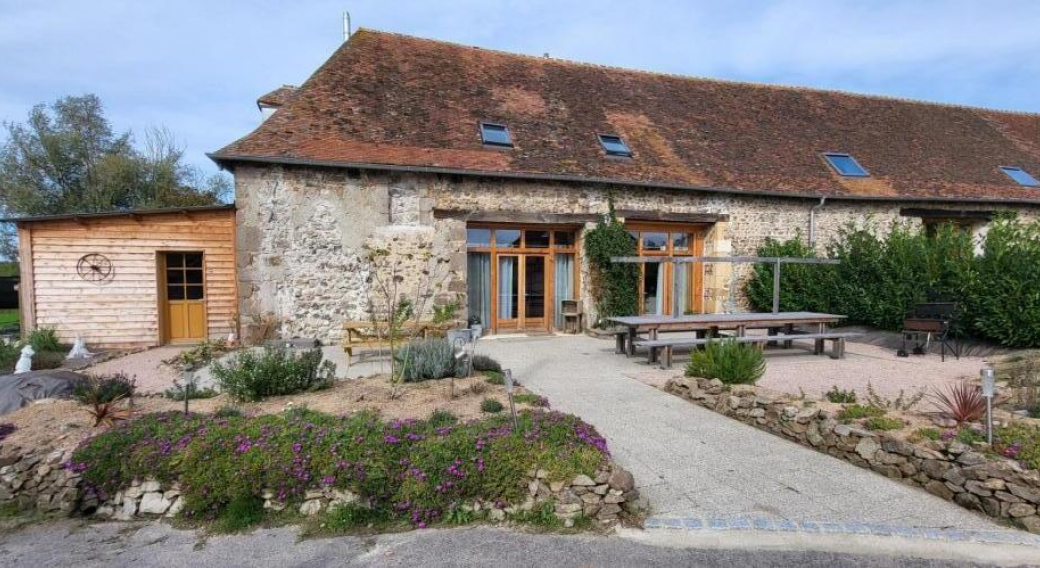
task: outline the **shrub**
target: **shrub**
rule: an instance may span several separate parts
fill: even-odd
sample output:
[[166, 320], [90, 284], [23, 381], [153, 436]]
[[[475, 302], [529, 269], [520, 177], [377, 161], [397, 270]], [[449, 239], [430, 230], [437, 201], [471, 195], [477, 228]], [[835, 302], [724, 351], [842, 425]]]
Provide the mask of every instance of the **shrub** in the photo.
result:
[[256, 496], [247, 493], [243, 493], [232, 498], [220, 514], [215, 525], [216, 532], [239, 532], [257, 525], [263, 520], [265, 512], [263, 506], [264, 500]]
[[428, 424], [433, 427], [441, 427], [453, 425], [457, 423], [458, 419], [453, 413], [447, 410], [439, 409], [435, 409], [431, 414], [427, 420]]
[[163, 361], [163, 364], [171, 366], [182, 371], [194, 371], [202, 368], [211, 363], [215, 358], [228, 352], [229, 348], [225, 340], [221, 339], [216, 341], [205, 340], [193, 347], [182, 351], [173, 357]]
[[401, 368], [402, 378], [405, 382], [415, 382], [438, 379], [455, 376], [457, 367], [454, 349], [446, 338], [430, 338], [432, 339], [413, 340], [396, 351], [395, 358]]
[[623, 224], [617, 218], [611, 200], [608, 215], [598, 223], [596, 227], [585, 232], [584, 241], [585, 252], [590, 264], [590, 279], [593, 297], [599, 318], [633, 315], [637, 312], [638, 302], [639, 267], [635, 264], [625, 263], [614, 263], [610, 259], [615, 256], [635, 256], [637, 252], [637, 244]]
[[864, 424], [867, 429], [873, 431], [882, 431], [897, 430], [902, 428], [906, 425], [903, 420], [897, 418], [881, 416], [869, 418]]
[[503, 372], [489, 370], [484, 372], [486, 376], [486, 382], [490, 384], [497, 385], [505, 385], [505, 380]]
[[691, 354], [691, 359], [686, 368], [685, 376], [713, 379], [718, 379], [726, 384], [753, 384], [764, 374], [766, 366], [765, 359], [761, 351], [755, 346], [728, 341], [711, 341], [706, 344], [704, 350], [694, 350]]
[[857, 396], [854, 390], [847, 390], [839, 389], [837, 385], [834, 385], [830, 390], [825, 393], [827, 400], [833, 403], [857, 403]]
[[243, 415], [242, 411], [238, 408], [234, 406], [230, 405], [222, 405], [214, 412], [214, 416], [221, 418], [242, 417]]
[[983, 416], [986, 410], [986, 402], [979, 387], [965, 380], [949, 385], [945, 392], [937, 389], [932, 396], [933, 401], [938, 408], [940, 413], [954, 420], [959, 424], [977, 421]]
[[267, 489], [292, 508], [302, 502], [308, 489], [325, 487], [354, 492], [377, 513], [421, 527], [441, 519], [447, 511], [474, 500], [520, 503], [528, 492], [523, 480], [528, 470], [538, 467], [548, 471], [548, 480], [572, 480], [576, 474], [593, 475], [609, 455], [604, 441], [593, 428], [574, 416], [542, 411], [521, 412], [516, 431], [509, 417], [501, 415], [449, 426], [435, 426], [429, 421], [380, 421], [374, 413], [360, 412], [342, 418], [303, 410], [253, 417], [188, 415], [178, 412], [151, 414], [123, 423], [80, 444], [67, 467], [81, 473], [85, 491], [104, 500], [132, 483], [134, 479], [154, 478], [164, 484], [179, 482], [186, 505], [182, 513], [188, 519], [218, 519], [235, 499], [257, 498]]
[[469, 393], [475, 395], [480, 395], [485, 393], [489, 388], [488, 383], [484, 382], [478, 382], [470, 385], [468, 388]]
[[475, 354], [472, 359], [472, 367], [474, 371], [485, 372], [491, 371], [501, 373], [502, 368], [499, 362], [490, 356], [481, 354]]
[[851, 404], [842, 409], [838, 415], [838, 419], [844, 421], [859, 420], [857, 419], [880, 417], [885, 414], [885, 410], [876, 406], [871, 405]]
[[26, 343], [32, 346], [33, 350], [38, 354], [45, 351], [61, 351], [63, 350], [56, 331], [54, 328], [41, 327], [30, 332], [26, 339]]
[[0, 340], [0, 367], [5, 375], [13, 370], [20, 355], [20, 350], [17, 344], [13, 343], [8, 343], [4, 341]]
[[380, 525], [386, 523], [391, 519], [384, 510], [365, 507], [355, 504], [340, 504], [332, 507], [325, 513], [322, 524], [325, 531], [335, 533], [347, 532], [372, 525]]
[[[928, 301], [956, 301], [960, 309], [955, 330], [957, 334], [971, 333], [1009, 347], [1040, 346], [1040, 295], [1033, 293], [1034, 283], [1040, 279], [1040, 222], [1022, 222], [1011, 216], [1002, 216], [991, 223], [982, 243], [982, 255], [976, 255], [972, 236], [948, 224], [930, 232], [897, 222], [883, 236], [868, 228], [846, 226], [827, 250], [827, 256], [841, 259], [840, 265], [816, 266], [784, 265], [781, 275], [781, 309], [785, 311], [809, 310], [845, 314], [850, 322], [896, 331], [916, 303]], [[773, 265], [757, 264], [744, 288], [750, 303], [756, 310], [767, 311], [772, 308]], [[759, 256], [811, 257], [816, 253], [798, 237], [787, 241], [768, 240], [758, 251]]]
[[37, 353], [33, 356], [32, 365], [33, 370], [59, 369], [65, 364], [67, 354], [63, 351], [43, 351]]
[[335, 377], [335, 365], [330, 361], [324, 361], [320, 348], [309, 349], [298, 354], [287, 348], [265, 347], [261, 352], [251, 350], [242, 352], [229, 363], [216, 362], [212, 367], [212, 374], [223, 392], [238, 400], [257, 401], [266, 397], [292, 394], [323, 389], [331, 386]]
[[488, 413], [498, 413], [502, 411], [504, 407], [503, 407], [502, 403], [495, 399], [489, 398], [485, 398], [481, 403], [480, 407], [483, 412]]
[[549, 402], [546, 397], [528, 393], [522, 393], [513, 395], [513, 400], [518, 403], [541, 407], [549, 407]]
[[163, 394], [165, 398], [177, 401], [191, 400], [212, 398], [219, 395], [219, 392], [209, 387], [199, 387], [195, 385], [178, 385], [165, 390]]
[[73, 399], [83, 404], [92, 405], [102, 403], [109, 403], [133, 396], [136, 389], [136, 383], [134, 379], [130, 378], [123, 372], [109, 375], [88, 376], [73, 382], [70, 395]]

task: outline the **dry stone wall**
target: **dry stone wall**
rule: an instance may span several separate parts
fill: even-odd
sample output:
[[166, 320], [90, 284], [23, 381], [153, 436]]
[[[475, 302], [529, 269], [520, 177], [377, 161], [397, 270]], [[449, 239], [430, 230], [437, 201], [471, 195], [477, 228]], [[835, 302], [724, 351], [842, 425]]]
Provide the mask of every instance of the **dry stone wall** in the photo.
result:
[[[280, 323], [278, 331], [284, 337], [313, 337], [329, 343], [342, 339], [342, 321], [367, 319], [371, 311], [371, 265], [365, 261], [365, 248], [397, 241], [403, 255], [413, 254], [418, 242], [425, 242], [433, 256], [444, 259], [451, 272], [437, 298], [442, 303], [457, 297], [465, 307], [465, 213], [474, 212], [565, 214], [604, 214], [612, 198], [617, 209], [672, 214], [718, 214], [726, 217], [709, 231], [705, 252], [710, 255], [753, 254], [768, 237], [783, 239], [808, 235], [810, 212], [818, 200], [756, 197], [703, 192], [422, 174], [391, 174], [350, 169], [268, 165], [238, 165], [235, 172], [237, 215], [237, 267], [239, 275], [241, 320], [246, 338], [255, 319], [269, 313]], [[902, 207], [921, 207], [921, 203], [829, 201], [817, 213], [817, 246], [821, 250], [849, 223], [885, 230], [895, 221], [921, 222], [899, 216]], [[719, 264], [705, 268], [709, 310], [720, 311], [745, 304], [739, 289], [751, 266]], [[582, 264], [581, 289], [589, 322], [594, 320], [586, 263]], [[1040, 217], [1040, 207], [1022, 206], [1014, 209], [1031, 220]], [[993, 210], [994, 206], [956, 204], [951, 208]], [[437, 210], [457, 212], [449, 218], [434, 214]]]
[[79, 474], [67, 468], [67, 464], [71, 458], [72, 451], [48, 450], [24, 454], [4, 453], [0, 460], [0, 506], [12, 507], [21, 510], [34, 509], [43, 513], [70, 514], [76, 510], [79, 505]]
[[726, 387], [718, 380], [683, 378], [669, 380], [664, 390], [707, 408], [891, 478], [923, 489], [939, 497], [995, 518], [1009, 521], [1033, 533], [1040, 533], [1040, 472], [1023, 468], [1011, 460], [991, 459], [975, 448], [956, 441], [936, 442], [932, 445], [914, 444], [883, 433], [871, 432], [840, 423], [826, 410], [793, 406], [789, 400], [774, 400], [763, 396], [752, 387]]

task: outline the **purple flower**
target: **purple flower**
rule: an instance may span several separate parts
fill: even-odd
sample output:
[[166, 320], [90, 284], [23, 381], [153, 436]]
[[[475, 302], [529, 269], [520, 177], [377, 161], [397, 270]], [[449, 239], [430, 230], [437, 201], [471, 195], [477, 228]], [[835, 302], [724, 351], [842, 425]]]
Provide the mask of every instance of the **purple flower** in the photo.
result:
[[388, 436], [384, 436], [384, 442], [388, 444], [396, 444], [400, 442], [401, 441], [398, 437], [391, 435], [386, 435]]

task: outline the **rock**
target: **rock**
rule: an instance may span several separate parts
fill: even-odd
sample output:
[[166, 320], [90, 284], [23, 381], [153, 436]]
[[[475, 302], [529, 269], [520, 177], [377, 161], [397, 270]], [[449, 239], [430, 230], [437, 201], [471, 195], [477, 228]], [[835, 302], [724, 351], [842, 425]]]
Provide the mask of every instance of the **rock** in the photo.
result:
[[125, 521], [130, 520], [133, 518], [137, 511], [137, 500], [133, 497], [124, 496], [122, 502], [122, 507], [114, 514], [114, 518]]
[[588, 476], [583, 474], [579, 474], [572, 480], [571, 485], [574, 486], [595, 486], [595, 481]]
[[1006, 487], [1006, 483], [1004, 480], [997, 478], [989, 478], [982, 482], [982, 485], [988, 489], [995, 491], [1003, 491]]
[[619, 504], [625, 502], [625, 498], [620, 495], [609, 494], [603, 498], [603, 503], [612, 504]]
[[103, 505], [98, 507], [94, 514], [94, 516], [102, 519], [106, 519], [110, 518], [114, 515], [115, 511], [114, 507], [107, 505]]
[[598, 520], [609, 520], [615, 518], [622, 510], [621, 506], [614, 504], [604, 504], [600, 509], [599, 513], [595, 516]]
[[957, 460], [960, 463], [969, 466], [984, 464], [988, 461], [984, 455], [980, 453], [972, 451], [968, 451], [960, 454]]
[[333, 489], [330, 493], [331, 495], [331, 504], [342, 505], [355, 503], [359, 501], [360, 497], [356, 494], [348, 490]]
[[952, 466], [947, 462], [933, 459], [924, 459], [920, 465], [920, 470], [926, 474], [929, 477], [936, 480], [943, 479], [943, 476], [949, 471]]
[[324, 497], [324, 491], [316, 489], [310, 489], [312, 490], [307, 490], [304, 496], [304, 500], [310, 500], [319, 499]]
[[578, 504], [582, 503], [581, 499], [575, 492], [570, 489], [565, 489], [559, 493], [559, 503], [566, 504]]
[[559, 481], [550, 482], [549, 487], [552, 493], [556, 493], [560, 492], [563, 488], [565, 482]]
[[175, 517], [184, 509], [185, 499], [181, 498], [176, 498], [172, 503], [167, 511], [166, 516], [167, 518], [171, 518]]
[[536, 472], [535, 477], [538, 479], [545, 479], [548, 475], [548, 474], [547, 470], [543, 469], [538, 469]]
[[316, 498], [314, 499], [306, 500], [299, 508], [300, 513], [305, 516], [312, 516], [320, 512], [323, 508], [323, 504], [321, 500]]
[[999, 500], [1008, 503], [1022, 503], [1026, 501], [1012, 494], [1002, 491], [995, 491], [994, 496]]
[[950, 490], [945, 483], [936, 480], [932, 480], [925, 485], [925, 490], [932, 494], [947, 500], [953, 500], [955, 495], [954, 491]]
[[913, 445], [904, 441], [896, 439], [888, 439], [883, 442], [883, 448], [886, 452], [898, 454], [904, 456], [909, 456], [913, 455], [915, 449]]
[[582, 495], [581, 499], [584, 505], [599, 503], [602, 498], [594, 493], [587, 493]]
[[1007, 486], [1007, 490], [1014, 495], [1031, 503], [1040, 503], [1040, 490], [1009, 483]]
[[1015, 518], [1028, 517], [1037, 514], [1037, 508], [1033, 505], [1021, 503], [1010, 504], [1008, 511], [1010, 516]]
[[149, 480], [141, 484], [140, 489], [142, 493], [157, 492], [161, 490], [161, 486], [159, 482], [154, 480]]
[[967, 480], [962, 469], [953, 467], [943, 474], [943, 479], [956, 485], [963, 486]]
[[752, 418], [761, 418], [765, 416], [766, 412], [763, 408], [754, 408], [749, 411], [748, 416]]
[[141, 500], [139, 510], [141, 514], [161, 515], [166, 513], [171, 504], [162, 494], [156, 491], [145, 493]]
[[[287, 505], [282, 502], [270, 499], [269, 499], [264, 502], [263, 508], [279, 512], [285, 509]], [[183, 501], [182, 499], [177, 502]]]
[[560, 503], [555, 506], [555, 512], [558, 514], [571, 514], [576, 513], [582, 509], [584, 503], [578, 502], [580, 503]]
[[574, 493], [575, 494], [580, 496], [585, 494], [589, 492], [589, 488], [584, 486], [573, 486], [571, 489]]
[[982, 510], [981, 500], [977, 496], [966, 492], [955, 495], [954, 500], [957, 504], [963, 507], [974, 510]]
[[880, 449], [880, 445], [875, 438], [862, 438], [856, 446], [855, 451], [862, 459], [869, 461], [874, 460], [876, 453]]
[[634, 479], [631, 473], [626, 470], [620, 468], [616, 468], [609, 478], [608, 483], [610, 488], [623, 491], [628, 491], [634, 489]]
[[964, 453], [970, 450], [970, 447], [963, 443], [955, 440], [948, 444], [946, 452], [954, 456], [959, 455]]
[[1030, 517], [1019, 518], [1015, 520], [1028, 531], [1035, 534], [1040, 534], [1040, 516], [1032, 516]]
[[610, 488], [608, 484], [599, 485], [594, 487], [592, 491], [597, 495], [606, 495]]
[[819, 428], [816, 422], [810, 424], [805, 433], [807, 442], [814, 446], [821, 446], [824, 442], [823, 436], [819, 433]]
[[964, 486], [967, 491], [976, 495], [987, 497], [992, 496], [992, 491], [987, 488], [983, 483], [976, 481], [967, 481]]
[[982, 508], [983, 512], [992, 517], [1001, 517], [1001, 503], [997, 500], [991, 497], [983, 497], [981, 500]]
[[504, 521], [506, 517], [506, 513], [503, 509], [493, 508], [488, 512], [488, 518], [492, 521], [499, 522]]
[[528, 491], [529, 495], [536, 495], [538, 491], [539, 482], [536, 480], [532, 480], [528, 485]]
[[597, 473], [595, 480], [596, 484], [604, 484], [608, 482], [610, 475], [610, 471], [602, 471]]
[[582, 515], [589, 518], [593, 517], [598, 513], [602, 506], [598, 501], [597, 503], [589, 504], [585, 505], [582, 510]]
[[124, 492], [124, 497], [134, 498], [135, 499], [141, 496], [143, 492], [139, 484], [135, 486], [132, 486]]

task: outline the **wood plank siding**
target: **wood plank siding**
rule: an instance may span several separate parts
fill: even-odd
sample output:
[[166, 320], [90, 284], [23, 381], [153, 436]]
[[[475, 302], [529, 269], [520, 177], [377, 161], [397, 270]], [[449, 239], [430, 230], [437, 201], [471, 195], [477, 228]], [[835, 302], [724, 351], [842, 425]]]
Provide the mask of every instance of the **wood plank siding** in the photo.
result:
[[[30, 221], [18, 223], [22, 261], [22, 312], [25, 328], [54, 327], [64, 342], [71, 342], [80, 335], [90, 347], [136, 347], [153, 346], [165, 342], [160, 306], [162, 279], [157, 267], [160, 255], [165, 252], [203, 252], [205, 286], [206, 335], [213, 339], [225, 337], [233, 330], [238, 305], [235, 264], [235, 214], [231, 209], [104, 217]], [[84, 280], [77, 272], [77, 264], [83, 256], [91, 253], [103, 255], [111, 261], [113, 276], [101, 283]]]

